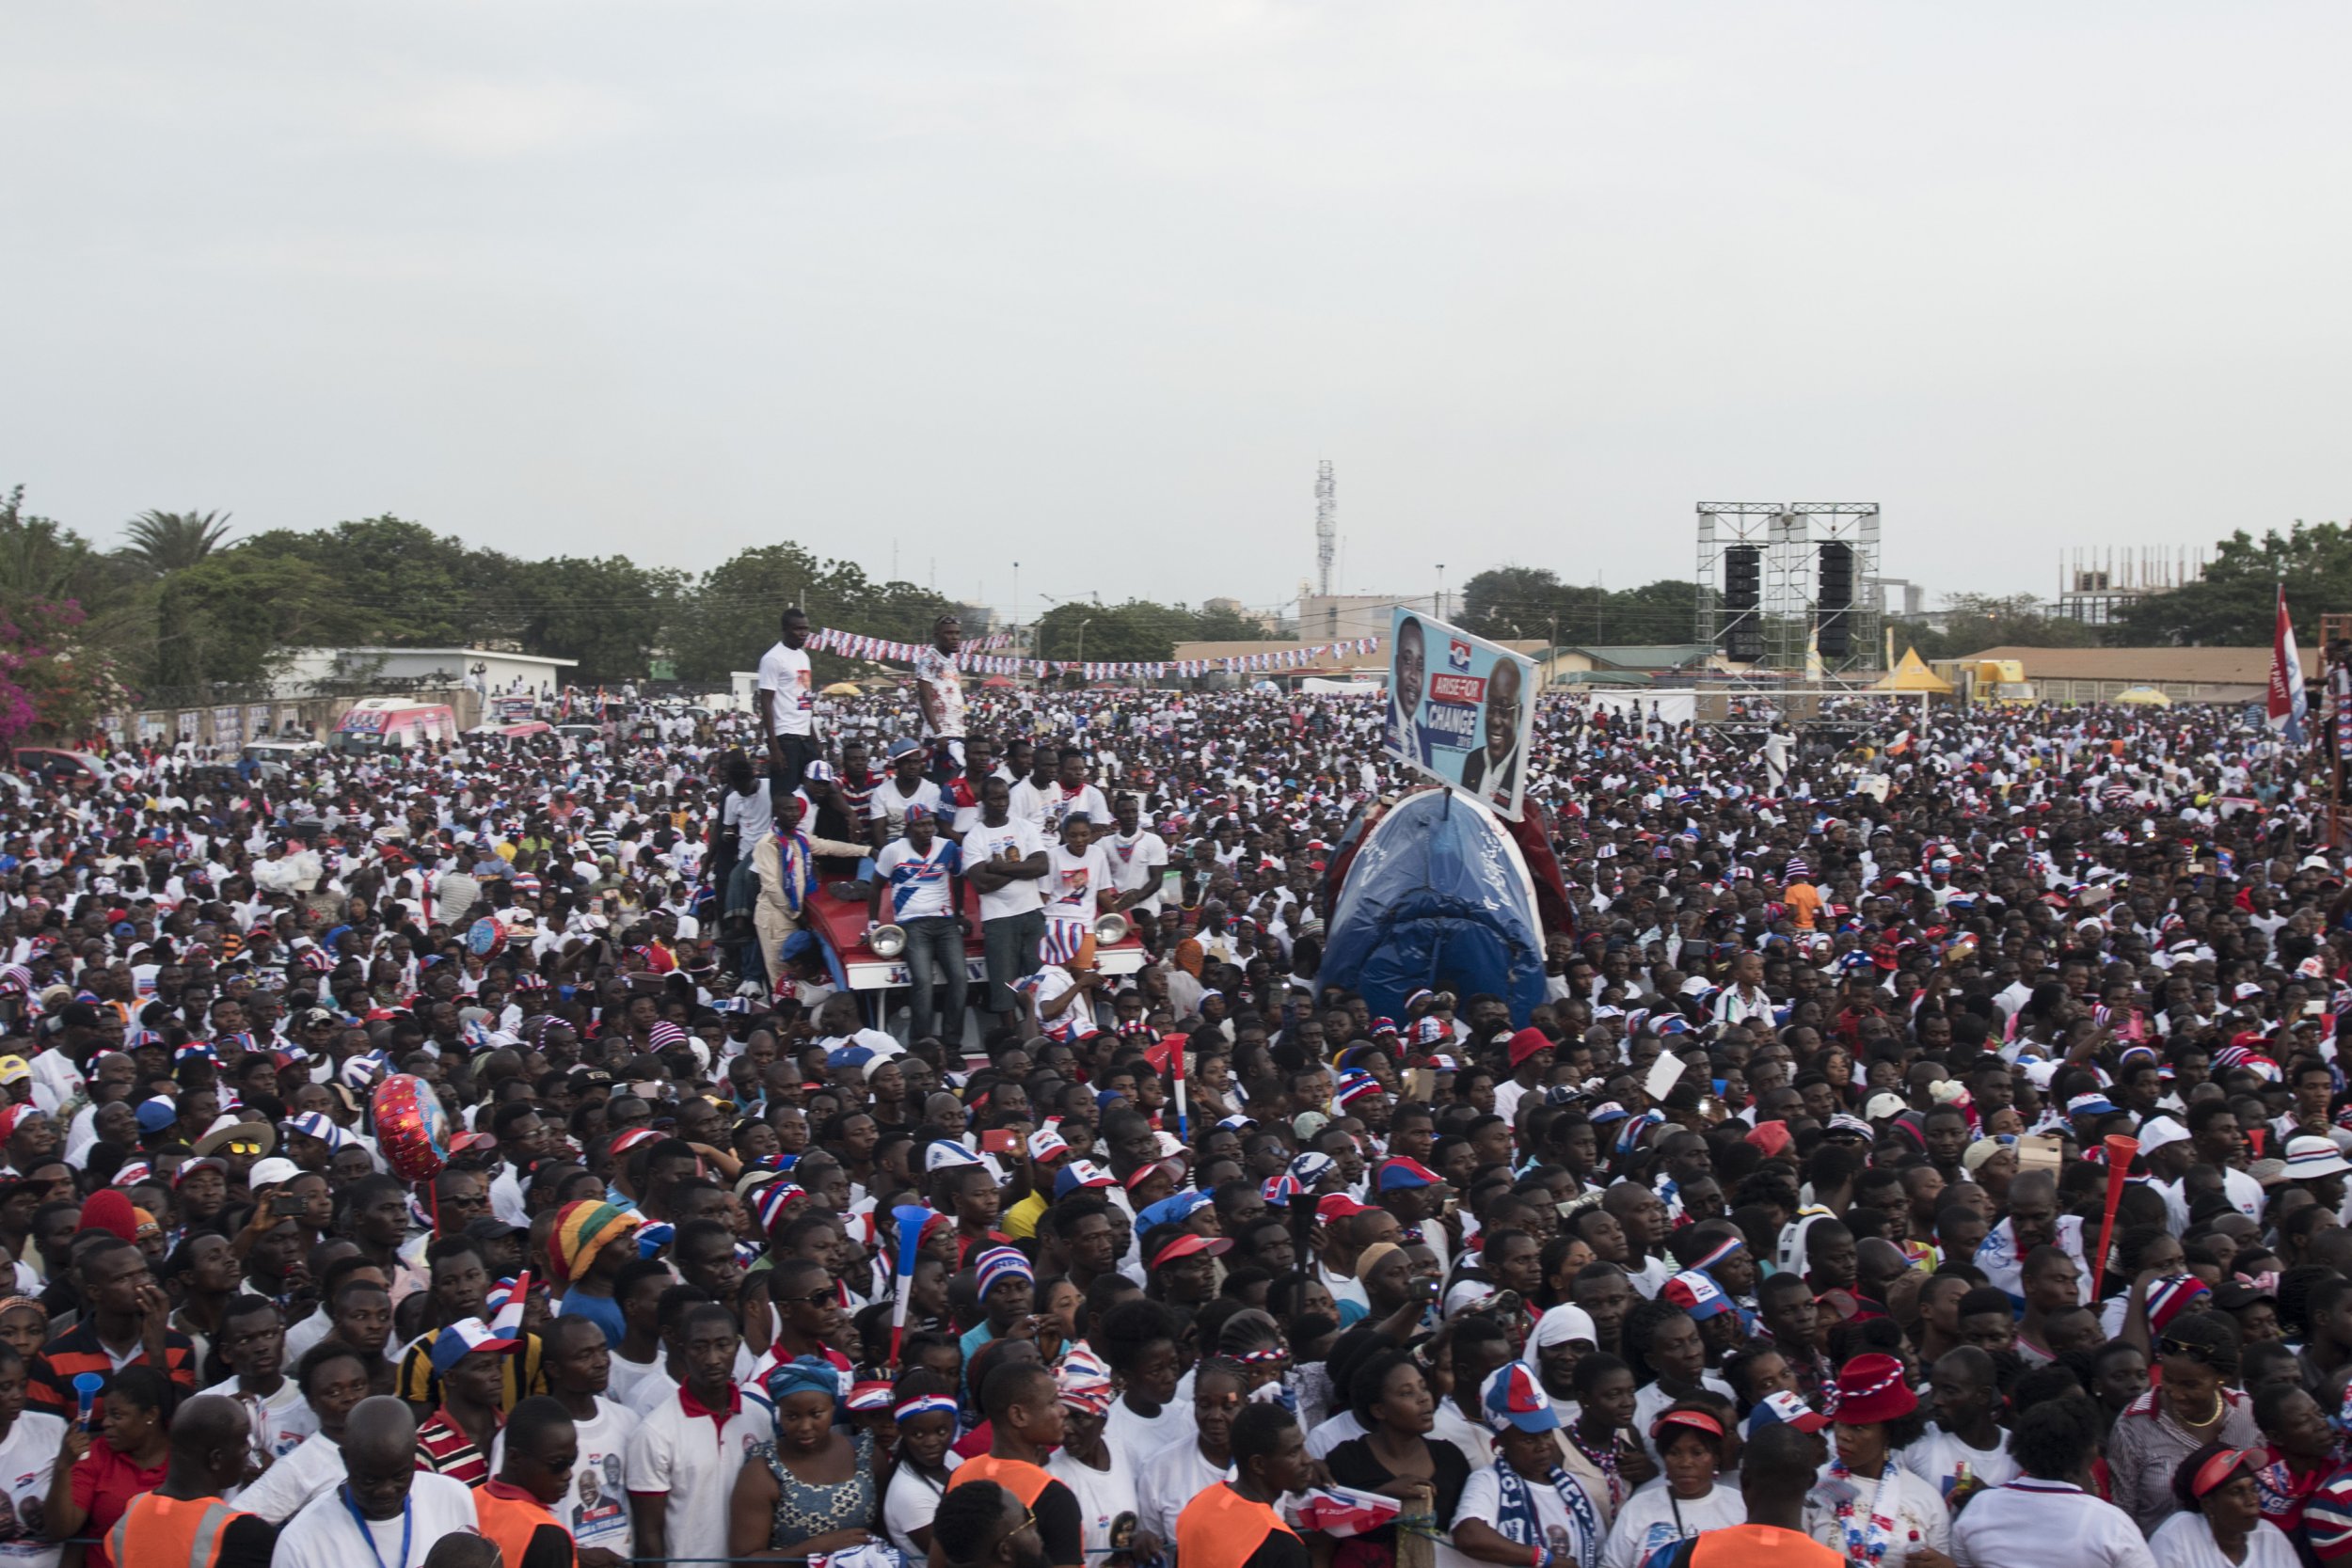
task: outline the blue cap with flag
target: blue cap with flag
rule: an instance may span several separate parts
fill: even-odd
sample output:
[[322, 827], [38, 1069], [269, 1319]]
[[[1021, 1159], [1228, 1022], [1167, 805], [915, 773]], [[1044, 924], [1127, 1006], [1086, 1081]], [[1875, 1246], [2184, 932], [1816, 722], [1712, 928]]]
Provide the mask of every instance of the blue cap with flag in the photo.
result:
[[1482, 1390], [1481, 1402], [1488, 1422], [1499, 1431], [1507, 1425], [1531, 1433], [1557, 1430], [1561, 1423], [1550, 1399], [1536, 1381], [1532, 1369], [1522, 1360], [1506, 1362], [1488, 1377]]

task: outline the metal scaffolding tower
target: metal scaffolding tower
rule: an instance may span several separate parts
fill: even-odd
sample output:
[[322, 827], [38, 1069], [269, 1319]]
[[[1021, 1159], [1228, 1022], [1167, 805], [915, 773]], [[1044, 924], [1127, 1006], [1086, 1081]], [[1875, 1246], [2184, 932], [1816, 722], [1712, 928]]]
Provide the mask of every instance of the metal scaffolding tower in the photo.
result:
[[[1803, 673], [1818, 625], [1833, 645], [1842, 639], [1843, 651], [1821, 650], [1826, 673], [1874, 671], [1882, 666], [1879, 606], [1861, 587], [1880, 575], [1880, 515], [1876, 503], [1697, 503], [1696, 640], [1716, 645], [1731, 659], [1763, 668]], [[1825, 581], [1834, 585], [1826, 601], [1821, 594]], [[1834, 597], [1841, 590], [1849, 595], [1842, 605]]]

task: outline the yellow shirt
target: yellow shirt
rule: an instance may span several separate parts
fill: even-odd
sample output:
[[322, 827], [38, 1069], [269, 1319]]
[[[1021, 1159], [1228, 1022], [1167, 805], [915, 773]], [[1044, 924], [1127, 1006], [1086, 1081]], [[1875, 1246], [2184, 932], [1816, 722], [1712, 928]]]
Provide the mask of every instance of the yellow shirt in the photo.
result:
[[1016, 1240], [1026, 1240], [1035, 1237], [1038, 1223], [1048, 1207], [1042, 1194], [1034, 1191], [1000, 1217], [999, 1227], [1007, 1235]]

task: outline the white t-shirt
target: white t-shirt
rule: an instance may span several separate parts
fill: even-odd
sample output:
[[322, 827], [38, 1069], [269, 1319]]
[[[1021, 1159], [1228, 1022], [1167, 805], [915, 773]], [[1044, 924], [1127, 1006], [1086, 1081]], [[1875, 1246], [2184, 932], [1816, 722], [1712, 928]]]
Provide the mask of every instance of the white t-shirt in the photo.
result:
[[0, 1443], [0, 1487], [8, 1506], [6, 1517], [0, 1520], [0, 1563], [12, 1568], [55, 1568], [60, 1560], [61, 1544], [41, 1540], [46, 1497], [65, 1427], [62, 1418], [28, 1411], [18, 1416], [6, 1440]]
[[1134, 908], [1146, 912], [1157, 912], [1161, 903], [1161, 878], [1170, 861], [1166, 841], [1149, 829], [1140, 829], [1131, 841], [1116, 832], [1098, 838], [1094, 845], [1104, 852], [1113, 888], [1123, 895], [1149, 886], [1155, 890], [1150, 897], [1142, 900]]
[[951, 875], [961, 872], [960, 847], [949, 841], [934, 837], [927, 853], [918, 854], [902, 836], [886, 844], [876, 857], [876, 874], [888, 881], [889, 918], [898, 921], [950, 916]]
[[606, 1397], [634, 1411], [650, 1408], [651, 1399], [641, 1399], [640, 1390], [645, 1385], [654, 1384], [656, 1395], [674, 1393], [677, 1386], [667, 1374], [663, 1356], [658, 1354], [651, 1363], [641, 1364], [626, 1358], [616, 1350], [612, 1352]]
[[200, 1391], [244, 1403], [254, 1429], [253, 1447], [280, 1460], [318, 1430], [318, 1420], [292, 1376], [283, 1376], [277, 1391], [265, 1398], [250, 1398], [240, 1394], [236, 1379], [230, 1379]]
[[780, 641], [761, 657], [757, 675], [758, 690], [776, 693], [772, 734], [804, 736], [812, 734], [815, 696], [810, 660], [806, 651], [790, 649]]
[[383, 1568], [421, 1568], [435, 1544], [445, 1535], [478, 1531], [479, 1518], [469, 1488], [444, 1475], [420, 1471], [412, 1481], [407, 1513], [385, 1521], [368, 1520], [366, 1537], [336, 1488], [305, 1506], [281, 1531], [273, 1559], [273, 1568], [354, 1568], [354, 1564], [381, 1564]]
[[2157, 1568], [2296, 1568], [2300, 1560], [2292, 1542], [2268, 1520], [2258, 1520], [2248, 1536], [2244, 1563], [2233, 1562], [2221, 1552], [2214, 1538], [2212, 1528], [2201, 1513], [2175, 1513], [2149, 1539], [2148, 1547]]
[[724, 1559], [728, 1553], [729, 1503], [734, 1484], [751, 1448], [773, 1433], [773, 1417], [764, 1405], [749, 1400], [720, 1427], [707, 1417], [690, 1417], [675, 1395], [651, 1410], [627, 1444], [626, 1473], [630, 1492], [667, 1495], [668, 1556], [680, 1559]]
[[[572, 1534], [577, 1546], [604, 1547], [626, 1559], [633, 1555], [633, 1522], [628, 1497], [627, 1446], [641, 1423], [638, 1415], [605, 1396], [596, 1397], [596, 1416], [589, 1422], [575, 1421], [578, 1437], [578, 1457], [568, 1492], [552, 1509], [559, 1522]], [[503, 1466], [503, 1431], [494, 1441], [489, 1460], [493, 1476]]]
[[1708, 1497], [1696, 1499], [1676, 1499], [1662, 1477], [1646, 1484], [1628, 1498], [1613, 1523], [1600, 1559], [1601, 1568], [1637, 1568], [1660, 1546], [1709, 1529], [1746, 1523], [1745, 1504], [1738, 1490], [1719, 1482]]
[[259, 1515], [274, 1525], [282, 1525], [312, 1501], [340, 1486], [347, 1477], [339, 1444], [322, 1433], [313, 1433], [250, 1485], [230, 1495], [229, 1498], [238, 1509]]
[[1989, 1488], [2005, 1485], [2023, 1472], [2009, 1453], [2007, 1431], [1997, 1431], [1997, 1447], [1988, 1450], [1975, 1449], [1931, 1421], [1920, 1437], [1899, 1452], [1899, 1461], [1905, 1469], [1928, 1484], [1948, 1504], [1962, 1465], [1965, 1464], [1974, 1481]]
[[[962, 831], [964, 835], [961, 847], [963, 862], [967, 868], [1010, 848], [1015, 859], [1025, 860], [1045, 847], [1035, 826], [1017, 816], [1009, 816], [1004, 825], [990, 828], [976, 816]], [[982, 921], [1024, 915], [1041, 907], [1041, 879], [1016, 879], [994, 890], [983, 890], [978, 896]]]
[[754, 791], [747, 796], [730, 788], [722, 796], [722, 823], [735, 825], [739, 831], [739, 844], [743, 858], [748, 858], [751, 847], [774, 829], [770, 777], [763, 774], [755, 779]]
[[1105, 1427], [1105, 1442], [1124, 1459], [1131, 1474], [1140, 1480], [1141, 1471], [1149, 1459], [1172, 1442], [1192, 1439], [1198, 1433], [1189, 1402], [1169, 1402], [1155, 1417], [1146, 1418], [1134, 1411], [1123, 1394], [1114, 1401]]
[[1047, 837], [1057, 837], [1062, 820], [1073, 810], [1088, 812], [1093, 826], [1105, 829], [1113, 823], [1107, 800], [1097, 786], [1083, 784], [1076, 791], [1066, 791], [1057, 781], [1051, 781], [1041, 787], [1025, 778], [1013, 785], [1009, 800], [1009, 814], [1030, 820]]
[[1044, 1467], [1051, 1476], [1068, 1485], [1077, 1500], [1082, 1523], [1082, 1545], [1089, 1562], [1101, 1562], [1109, 1551], [1114, 1535], [1126, 1533], [1126, 1528], [1137, 1519], [1138, 1504], [1132, 1468], [1119, 1447], [1105, 1442], [1109, 1468], [1098, 1470], [1076, 1460], [1066, 1448], [1056, 1450]]
[[1342, 1409], [1314, 1425], [1306, 1437], [1305, 1447], [1310, 1459], [1325, 1460], [1340, 1444], [1369, 1434], [1351, 1410]]
[[2010, 1568], [2032, 1563], [2064, 1564], [2068, 1568], [2152, 1568], [2154, 1560], [2137, 1525], [2125, 1512], [2068, 1483], [2022, 1478], [1975, 1497], [1952, 1527], [1950, 1555], [1959, 1568]]
[[1229, 1477], [1231, 1468], [1216, 1465], [1201, 1455], [1196, 1433], [1169, 1444], [1146, 1459], [1136, 1474], [1136, 1486], [1139, 1526], [1165, 1542], [1173, 1543], [1178, 1516], [1195, 1496]]
[[1040, 1028], [1046, 1037], [1065, 1042], [1092, 1037], [1099, 1032], [1090, 1000], [1082, 998], [1073, 1002], [1057, 1016], [1047, 1016], [1047, 1009], [1076, 985], [1069, 972], [1057, 965], [1047, 964], [1014, 984], [1014, 990], [1031, 994], [1037, 1004]]
[[948, 656], [941, 653], [935, 645], [926, 645], [915, 657], [914, 672], [916, 680], [930, 686], [940, 705], [940, 721], [935, 728], [927, 713], [922, 716], [921, 732], [924, 736], [961, 737], [965, 732], [965, 701], [961, 683], [961, 674]]
[[1102, 847], [1091, 843], [1084, 853], [1074, 853], [1057, 841], [1047, 846], [1049, 870], [1041, 883], [1047, 920], [1073, 920], [1091, 925], [1097, 911], [1097, 894], [1112, 885], [1110, 872]]
[[[896, 1465], [882, 1503], [883, 1530], [890, 1543], [912, 1559], [924, 1555], [912, 1537], [911, 1531], [930, 1527], [945, 1492], [908, 1463]], [[961, 1457], [950, 1451], [946, 1454], [943, 1462], [950, 1474], [961, 1465]]]

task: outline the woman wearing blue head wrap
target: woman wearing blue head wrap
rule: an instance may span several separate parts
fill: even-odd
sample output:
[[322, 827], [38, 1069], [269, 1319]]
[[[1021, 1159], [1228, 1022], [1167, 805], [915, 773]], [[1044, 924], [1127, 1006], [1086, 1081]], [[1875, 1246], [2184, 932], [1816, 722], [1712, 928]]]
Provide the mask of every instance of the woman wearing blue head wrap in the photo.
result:
[[738, 1557], [787, 1548], [796, 1556], [833, 1553], [866, 1543], [878, 1523], [873, 1439], [865, 1432], [853, 1433], [840, 1426], [843, 1386], [840, 1372], [828, 1359], [803, 1355], [778, 1365], [761, 1380], [775, 1408], [776, 1438], [753, 1447], [738, 1478], [731, 1500], [730, 1552]]

